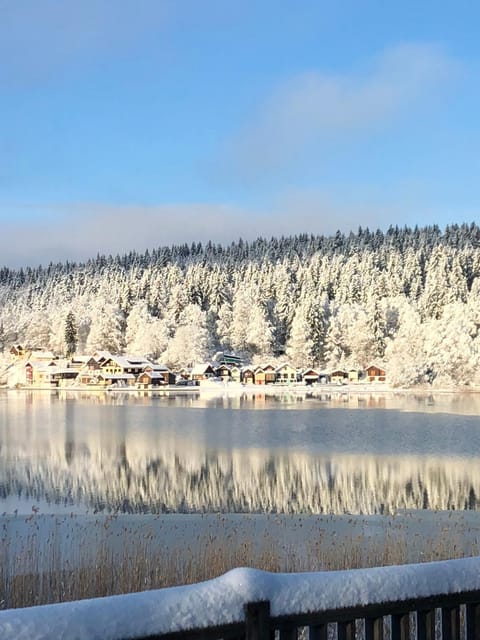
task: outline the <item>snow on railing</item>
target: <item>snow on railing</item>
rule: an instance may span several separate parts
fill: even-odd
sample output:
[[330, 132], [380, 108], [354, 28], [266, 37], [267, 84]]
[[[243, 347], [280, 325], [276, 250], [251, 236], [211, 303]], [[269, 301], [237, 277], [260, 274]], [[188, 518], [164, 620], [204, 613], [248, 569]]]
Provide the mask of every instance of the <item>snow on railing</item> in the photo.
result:
[[[184, 637], [225, 638], [229, 636], [268, 639], [271, 631], [278, 628], [288, 638], [302, 625], [310, 626], [310, 638], [327, 637], [326, 623], [338, 622], [338, 637], [382, 638], [384, 624], [378, 625], [385, 616], [391, 616], [390, 631], [392, 637], [410, 638], [409, 612], [417, 612], [415, 625], [418, 633], [428, 623], [432, 631], [435, 625], [434, 608], [442, 607], [443, 638], [459, 637], [460, 606], [466, 605], [462, 612], [463, 638], [477, 638], [475, 626], [480, 620], [480, 557], [441, 562], [329, 572], [286, 574], [276, 574], [250, 569], [235, 569], [218, 578], [193, 585], [21, 609], [0, 611], [0, 639], [7, 640], [64, 638], [82, 640], [102, 639], [106, 640], [135, 639], [174, 634]], [[364, 620], [362, 628], [355, 636], [355, 618]], [[421, 637], [435, 638], [435, 635], [417, 635]]]

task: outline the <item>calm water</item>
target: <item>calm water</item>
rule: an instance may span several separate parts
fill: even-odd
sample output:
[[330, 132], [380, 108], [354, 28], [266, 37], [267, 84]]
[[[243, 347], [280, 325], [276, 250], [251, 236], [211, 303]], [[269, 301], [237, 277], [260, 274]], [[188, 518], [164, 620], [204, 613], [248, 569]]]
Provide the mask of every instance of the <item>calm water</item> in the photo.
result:
[[45, 392], [0, 392], [0, 511], [30, 513], [33, 507], [42, 513], [81, 512], [167, 513], [171, 512], [330, 513], [383, 513], [406, 508], [453, 509], [480, 508], [480, 399], [476, 396], [382, 396], [300, 395], [233, 397], [186, 395], [166, 396]]

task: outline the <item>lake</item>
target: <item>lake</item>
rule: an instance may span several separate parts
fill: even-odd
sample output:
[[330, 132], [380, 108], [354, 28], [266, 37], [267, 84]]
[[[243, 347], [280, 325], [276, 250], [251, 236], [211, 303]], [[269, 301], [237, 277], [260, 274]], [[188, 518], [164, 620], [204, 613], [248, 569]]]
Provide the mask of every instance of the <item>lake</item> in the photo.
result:
[[262, 391], [247, 395], [215, 396], [193, 392], [167, 394], [0, 391], [0, 509], [6, 514], [51, 513], [151, 513], [190, 513], [383, 514], [405, 509], [477, 509], [480, 505], [480, 398], [474, 394], [416, 395], [288, 392], [270, 395]]

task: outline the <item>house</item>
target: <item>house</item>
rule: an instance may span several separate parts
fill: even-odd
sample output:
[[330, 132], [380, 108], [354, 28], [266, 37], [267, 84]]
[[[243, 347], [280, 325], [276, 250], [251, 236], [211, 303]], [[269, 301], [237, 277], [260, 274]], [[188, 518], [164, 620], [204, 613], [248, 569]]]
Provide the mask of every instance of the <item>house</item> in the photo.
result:
[[191, 373], [191, 379], [195, 381], [205, 380], [212, 377], [215, 377], [215, 371], [210, 363], [204, 363], [198, 364], [193, 366]]
[[231, 378], [231, 370], [229, 366], [224, 364], [222, 364], [214, 369], [215, 373], [215, 376], [220, 378], [224, 381], [229, 381]]
[[231, 380], [234, 382], [240, 383], [241, 381], [241, 367], [237, 366], [232, 366], [230, 369]]
[[13, 345], [10, 349], [9, 353], [16, 358], [19, 359], [26, 357], [27, 353], [26, 349], [23, 345], [19, 344], [17, 345]]
[[358, 382], [362, 373], [359, 370], [355, 369], [350, 369], [348, 372], [348, 381], [354, 383]]
[[45, 362], [30, 360], [25, 365], [25, 379], [27, 384], [45, 387], [53, 387], [66, 386], [76, 379], [79, 371], [68, 366], [62, 366], [62, 364], [53, 360]]
[[163, 376], [165, 386], [166, 385], [174, 385], [176, 381], [176, 376], [166, 365], [157, 363], [151, 363], [144, 368], [144, 372], [151, 371], [159, 373]]
[[384, 369], [374, 364], [373, 364], [366, 368], [365, 372], [366, 376], [366, 380], [369, 382], [386, 382], [386, 373]]
[[144, 370], [146, 366], [151, 365], [150, 361], [140, 357], [136, 358], [131, 356], [111, 356], [99, 364], [102, 373], [109, 375], [124, 374], [131, 374], [135, 377], [139, 375]]
[[348, 373], [347, 371], [338, 369], [339, 370], [335, 370], [330, 373], [330, 379], [331, 383], [338, 384], [344, 384], [348, 383]]
[[214, 366], [221, 365], [233, 366], [242, 367], [242, 361], [240, 357], [233, 354], [228, 353], [224, 352], [217, 352], [214, 357], [213, 362]]
[[309, 386], [319, 381], [320, 375], [318, 371], [314, 369], [310, 368], [309, 369], [305, 369], [301, 372], [300, 376], [301, 380], [304, 384]]
[[139, 388], [147, 388], [156, 387], [168, 384], [163, 375], [158, 371], [146, 370], [137, 377], [136, 383]]
[[274, 384], [276, 380], [276, 375], [274, 366], [270, 364], [267, 364], [263, 366], [257, 366], [254, 371], [255, 384], [260, 385]]
[[241, 371], [241, 382], [245, 384], [254, 384], [255, 382], [255, 372], [253, 368], [249, 367], [243, 367]]
[[279, 367], [275, 370], [275, 381], [280, 384], [291, 384], [297, 382], [297, 370], [288, 363], [284, 363]]

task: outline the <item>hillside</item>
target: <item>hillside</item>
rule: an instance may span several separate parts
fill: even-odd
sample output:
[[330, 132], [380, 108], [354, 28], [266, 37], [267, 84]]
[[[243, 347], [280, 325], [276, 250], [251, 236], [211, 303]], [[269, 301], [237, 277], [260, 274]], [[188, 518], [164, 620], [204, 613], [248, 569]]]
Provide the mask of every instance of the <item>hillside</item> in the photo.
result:
[[132, 253], [122, 256], [100, 256], [83, 264], [68, 263], [18, 270], [0, 268], [0, 341], [4, 349], [14, 341], [64, 354], [69, 348], [66, 326], [68, 314], [73, 321], [74, 345], [77, 352], [99, 349], [152, 355], [175, 367], [203, 360], [218, 349], [233, 350], [248, 359], [288, 358], [294, 365], [364, 367], [372, 362], [387, 364], [390, 383], [405, 386], [419, 383], [473, 385], [479, 382], [480, 285], [480, 228], [474, 224], [439, 228], [435, 226], [416, 229], [392, 227], [386, 232], [359, 229], [357, 233], [327, 237], [305, 235], [247, 243], [241, 240], [226, 247], [209, 243], [166, 247], [142, 254]]

